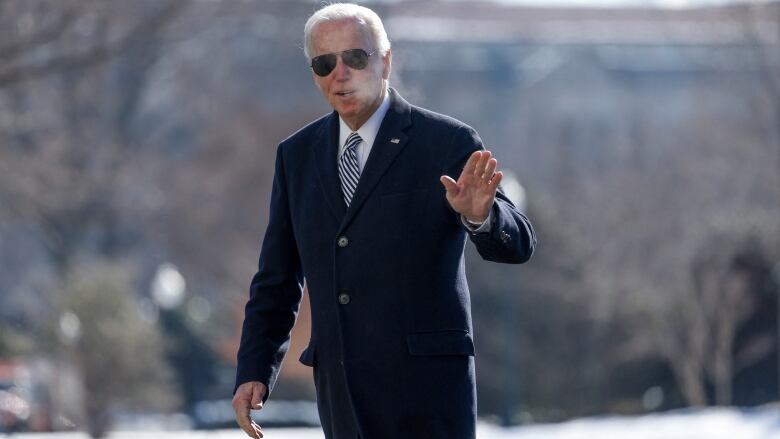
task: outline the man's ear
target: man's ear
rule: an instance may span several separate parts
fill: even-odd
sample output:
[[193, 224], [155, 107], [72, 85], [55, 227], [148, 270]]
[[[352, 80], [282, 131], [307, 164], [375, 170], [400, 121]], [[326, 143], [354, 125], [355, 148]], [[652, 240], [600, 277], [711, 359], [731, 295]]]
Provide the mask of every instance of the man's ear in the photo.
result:
[[383, 73], [382, 75], [383, 79], [388, 80], [390, 76], [391, 71], [392, 57], [392, 53], [391, 49], [389, 49], [385, 56], [382, 58], [383, 64]]

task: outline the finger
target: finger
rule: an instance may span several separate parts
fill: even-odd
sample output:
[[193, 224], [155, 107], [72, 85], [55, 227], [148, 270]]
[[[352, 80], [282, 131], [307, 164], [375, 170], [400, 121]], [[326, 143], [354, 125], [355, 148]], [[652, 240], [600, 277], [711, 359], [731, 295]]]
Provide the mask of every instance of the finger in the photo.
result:
[[264, 436], [262, 430], [262, 429], [258, 424], [253, 421], [251, 425], [254, 432], [256, 434], [256, 438], [263, 438]]
[[476, 168], [477, 164], [480, 159], [482, 155], [482, 151], [475, 151], [469, 158], [464, 167], [462, 174], [473, 174]]
[[482, 151], [480, 158], [475, 167], [474, 173], [478, 178], [482, 178], [484, 174], [486, 166], [488, 162], [491, 157], [491, 151]]
[[254, 385], [252, 389], [251, 406], [253, 409], [258, 410], [262, 409], [263, 404], [262, 399], [264, 395], [261, 393], [264, 393], [260, 385]]
[[503, 177], [503, 173], [499, 170], [493, 177], [490, 182], [490, 185], [496, 190], [501, 181]]
[[237, 413], [237, 420], [239, 425], [245, 433], [249, 436], [253, 438], [258, 439], [257, 432], [253, 426], [254, 422], [251, 420], [249, 408], [247, 406], [246, 410], [241, 413]]
[[238, 421], [238, 425], [248, 436], [253, 438], [258, 439], [257, 431], [254, 427], [255, 424], [249, 416], [249, 411], [248, 408], [245, 414], [236, 418]]
[[445, 175], [440, 177], [440, 181], [444, 186], [446, 190], [448, 195], [453, 196], [457, 195], [459, 193], [459, 189], [456, 182], [450, 177]]
[[491, 158], [487, 163], [483, 177], [483, 181], [488, 184], [494, 176], [497, 165], [497, 161], [495, 158]]
[[240, 393], [237, 392], [236, 398], [234, 398], [233, 404], [237, 423], [246, 434], [251, 437], [256, 437], [254, 431], [251, 427], [251, 423], [249, 401], [243, 396], [243, 389], [239, 389]]

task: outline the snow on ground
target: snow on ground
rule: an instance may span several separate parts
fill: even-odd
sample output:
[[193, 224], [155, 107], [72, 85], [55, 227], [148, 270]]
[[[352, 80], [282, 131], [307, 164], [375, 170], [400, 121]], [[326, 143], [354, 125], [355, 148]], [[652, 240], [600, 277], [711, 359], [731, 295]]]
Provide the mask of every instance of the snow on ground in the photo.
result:
[[[696, 439], [780, 439], [780, 407], [743, 410], [731, 408], [715, 408], [695, 411], [689, 410], [641, 416], [624, 417], [612, 416], [579, 419], [557, 424], [523, 426], [506, 429], [486, 424], [479, 424], [477, 439]], [[109, 439], [238, 439], [248, 437], [238, 430], [221, 430], [216, 431], [124, 431], [111, 433]], [[266, 439], [322, 439], [323, 435], [319, 429], [266, 429]], [[87, 439], [84, 433], [35, 434], [29, 433], [9, 436], [18, 439]]]
[[770, 409], [742, 411], [731, 408], [714, 408], [700, 411], [683, 411], [641, 416], [623, 417], [614, 416], [573, 420], [559, 424], [525, 426], [508, 429], [498, 429], [492, 426], [484, 426], [477, 437], [487, 439], [637, 439], [780, 439], [780, 409]]

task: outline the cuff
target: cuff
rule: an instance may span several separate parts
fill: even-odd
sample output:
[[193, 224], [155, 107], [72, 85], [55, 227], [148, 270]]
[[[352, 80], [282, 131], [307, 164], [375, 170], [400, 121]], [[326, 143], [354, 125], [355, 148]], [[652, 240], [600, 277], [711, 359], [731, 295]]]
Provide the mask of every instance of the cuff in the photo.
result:
[[469, 222], [461, 213], [460, 218], [462, 223], [470, 233], [486, 233], [490, 232], [491, 228], [493, 213], [491, 208], [485, 221], [480, 224]]

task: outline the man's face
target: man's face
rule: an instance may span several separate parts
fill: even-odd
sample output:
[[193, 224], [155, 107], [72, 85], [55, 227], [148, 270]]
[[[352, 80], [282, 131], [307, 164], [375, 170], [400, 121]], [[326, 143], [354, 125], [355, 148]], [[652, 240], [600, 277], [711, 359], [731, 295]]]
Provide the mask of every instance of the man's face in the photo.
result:
[[383, 58], [378, 52], [367, 31], [358, 23], [350, 19], [322, 22], [315, 28], [312, 34], [313, 52], [312, 57], [330, 53], [339, 53], [345, 50], [360, 48], [368, 53], [377, 52], [369, 57], [367, 67], [362, 70], [353, 69], [344, 64], [340, 56], [337, 57], [337, 65], [331, 73], [324, 77], [312, 73], [317, 86], [332, 106], [353, 130], [357, 130], [371, 115], [381, 103], [384, 96], [383, 80], [389, 77], [391, 56], [390, 52]]

